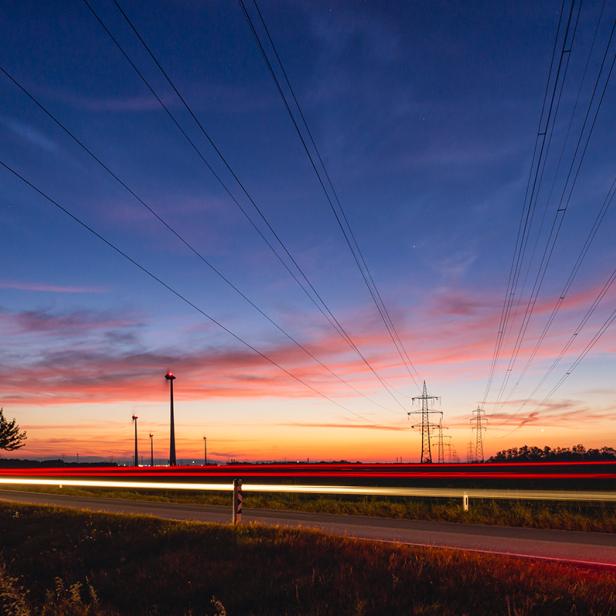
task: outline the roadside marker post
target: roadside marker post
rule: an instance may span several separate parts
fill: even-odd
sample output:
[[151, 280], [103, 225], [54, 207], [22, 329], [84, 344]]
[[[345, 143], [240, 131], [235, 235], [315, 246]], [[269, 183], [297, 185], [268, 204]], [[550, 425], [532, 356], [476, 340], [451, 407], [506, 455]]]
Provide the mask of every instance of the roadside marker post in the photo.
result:
[[243, 498], [242, 487], [242, 479], [234, 479], [233, 484], [233, 492], [232, 515], [232, 524], [237, 525], [241, 523], [242, 513]]
[[469, 498], [467, 493], [464, 493], [463, 496], [463, 511], [468, 512], [469, 510]]

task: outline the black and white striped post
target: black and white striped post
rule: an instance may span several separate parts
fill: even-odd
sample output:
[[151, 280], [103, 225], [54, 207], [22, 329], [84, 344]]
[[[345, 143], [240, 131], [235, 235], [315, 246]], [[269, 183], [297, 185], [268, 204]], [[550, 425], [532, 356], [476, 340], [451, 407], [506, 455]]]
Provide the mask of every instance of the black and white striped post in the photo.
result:
[[236, 525], [241, 523], [242, 513], [243, 496], [242, 491], [242, 479], [234, 479], [233, 484], [233, 493], [232, 524]]

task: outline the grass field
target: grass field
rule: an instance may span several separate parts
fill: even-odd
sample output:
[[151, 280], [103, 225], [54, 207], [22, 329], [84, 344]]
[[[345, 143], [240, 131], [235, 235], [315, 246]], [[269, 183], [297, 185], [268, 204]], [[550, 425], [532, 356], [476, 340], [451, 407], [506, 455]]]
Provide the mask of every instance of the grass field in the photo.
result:
[[[245, 494], [244, 506], [248, 507], [343, 514], [354, 514], [396, 518], [434, 520], [554, 529], [606, 532], [616, 532], [616, 506], [612, 504], [593, 503], [541, 502], [486, 500], [472, 500], [469, 512], [463, 512], [460, 500], [437, 499], [327, 496], [292, 494]], [[113, 489], [64, 487], [26, 488], [19, 486], [14, 489], [74, 495], [145, 499], [161, 502], [181, 502], [211, 504], [230, 506], [231, 493], [205, 493], [174, 491], [121, 490]]]
[[315, 532], [250, 526], [237, 528], [221, 525], [170, 522], [143, 517], [96, 514], [41, 507], [4, 504], [0, 506], [0, 535], [2, 542], [0, 573], [0, 612], [6, 616], [53, 615], [219, 615], [381, 615], [386, 614], [457, 615], [616, 614], [616, 573], [553, 563], [344, 539]]

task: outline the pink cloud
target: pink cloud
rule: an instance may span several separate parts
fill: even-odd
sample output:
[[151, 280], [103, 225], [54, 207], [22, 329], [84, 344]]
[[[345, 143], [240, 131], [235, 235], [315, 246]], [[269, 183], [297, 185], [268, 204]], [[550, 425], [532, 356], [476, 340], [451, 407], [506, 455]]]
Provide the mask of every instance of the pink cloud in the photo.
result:
[[[181, 376], [181, 396], [188, 401], [214, 397], [237, 398], [277, 397], [282, 398], [315, 397], [315, 394], [251, 351], [243, 348], [218, 348], [192, 349], [188, 352], [164, 351], [137, 351], [133, 351], [119, 350], [114, 346], [87, 351], [68, 348], [43, 355], [42, 360], [11, 370], [10, 376], [3, 384], [4, 402], [16, 404], [44, 404], [132, 401], [157, 401], [165, 398], [165, 388], [161, 375], [166, 368], [174, 368]], [[485, 378], [492, 354], [500, 307], [496, 296], [458, 291], [454, 293], [443, 292], [415, 310], [412, 322], [398, 321], [398, 329], [413, 360], [421, 373], [438, 371], [439, 378]], [[352, 323], [352, 337], [375, 368], [393, 386], [409, 387], [408, 375], [388, 336], [370, 310], [359, 310], [340, 318], [345, 323]], [[0, 323], [7, 318], [24, 333], [70, 332], [75, 335], [93, 330], [120, 332], [135, 325], [134, 321], [115, 314], [80, 312], [58, 315], [42, 311], [29, 311], [15, 315], [0, 314]], [[380, 385], [360, 358], [334, 333], [321, 327], [307, 325], [303, 339], [306, 346], [336, 373], [367, 394], [380, 390]], [[357, 396], [290, 342], [262, 348], [273, 359], [301, 379], [330, 396]], [[589, 288], [569, 296], [562, 309], [572, 314], [584, 306], [597, 290]], [[550, 358], [560, 351], [561, 339], [548, 337], [537, 358]], [[555, 298], [547, 298], [537, 304], [537, 315], [548, 314]], [[522, 346], [521, 357], [529, 353], [533, 345], [529, 342]], [[466, 316], [453, 318], [452, 314]], [[421, 328], [413, 326], [420, 321]]]
[[17, 332], [39, 334], [47, 333], [62, 336], [70, 335], [79, 336], [97, 330], [107, 330], [117, 328], [122, 328], [136, 325], [137, 321], [133, 318], [121, 316], [117, 314], [86, 310], [77, 310], [65, 313], [56, 313], [46, 310], [31, 310], [14, 313], [0, 310], [0, 326], [13, 334]]

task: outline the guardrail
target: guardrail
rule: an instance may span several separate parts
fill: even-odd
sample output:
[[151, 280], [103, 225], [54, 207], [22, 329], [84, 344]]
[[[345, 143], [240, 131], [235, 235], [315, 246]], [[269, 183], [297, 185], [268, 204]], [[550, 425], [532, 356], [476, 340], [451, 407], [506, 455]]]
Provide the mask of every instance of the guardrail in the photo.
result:
[[339, 495], [445, 498], [460, 498], [465, 512], [469, 509], [470, 499], [493, 499], [616, 503], [616, 491], [519, 490], [490, 489], [393, 487], [291, 484], [271, 484], [243, 483], [239, 478], [230, 483], [170, 482], [43, 478], [0, 477], [0, 485], [8, 485], [97, 487], [106, 488], [201, 491], [226, 491], [233, 492], [232, 520], [235, 524], [241, 522], [243, 492], [268, 493], [293, 493]]

